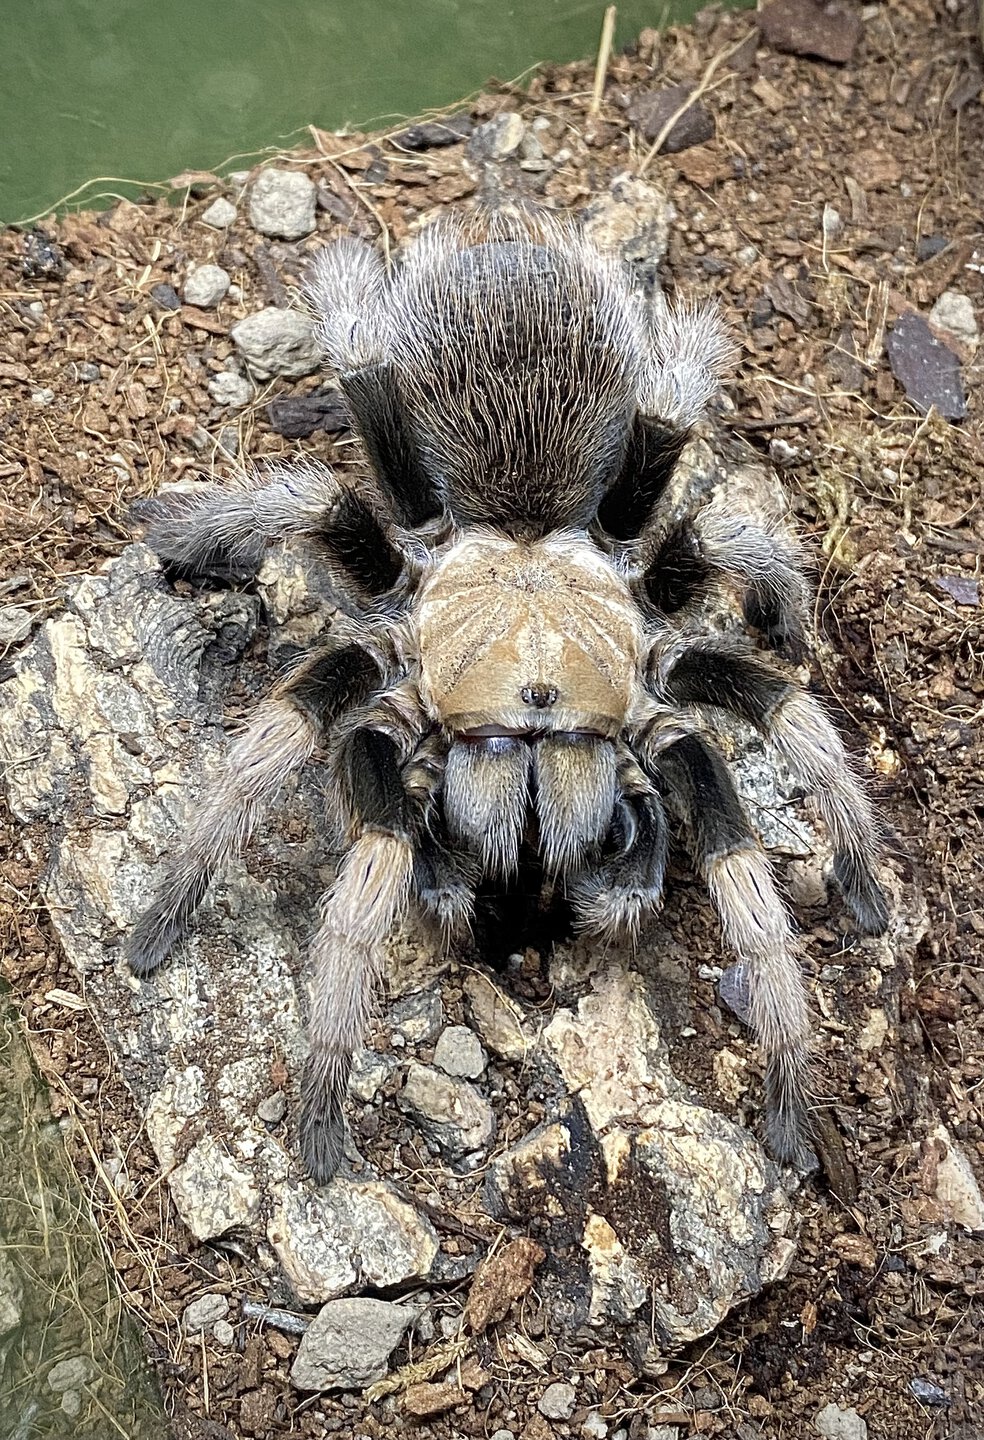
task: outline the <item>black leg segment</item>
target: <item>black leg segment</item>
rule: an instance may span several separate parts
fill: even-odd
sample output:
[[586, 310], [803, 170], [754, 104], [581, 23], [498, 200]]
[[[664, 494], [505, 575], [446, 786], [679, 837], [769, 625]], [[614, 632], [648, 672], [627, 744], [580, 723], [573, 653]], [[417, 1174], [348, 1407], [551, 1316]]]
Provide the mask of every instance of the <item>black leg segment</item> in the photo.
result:
[[419, 526], [437, 514], [441, 507], [433, 486], [422, 465], [393, 365], [381, 364], [366, 369], [348, 372], [339, 379], [351, 407], [356, 425], [365, 445], [374, 471], [400, 522], [410, 528]]
[[686, 434], [649, 417], [636, 415], [626, 457], [620, 476], [602, 500], [598, 514], [599, 522], [609, 535], [624, 541], [637, 537], [645, 527], [670, 480], [687, 438]]
[[367, 503], [352, 490], [345, 490], [326, 518], [323, 526], [312, 532], [312, 536], [327, 553], [329, 558], [354, 581], [360, 590], [373, 597], [385, 594], [394, 587], [402, 572], [403, 558], [387, 536], [381, 523]]
[[754, 842], [754, 836], [726, 765], [716, 748], [697, 736], [686, 736], [661, 752], [656, 762], [657, 769], [667, 788], [680, 802], [693, 842], [696, 858], [701, 864]]
[[366, 701], [383, 683], [383, 676], [378, 665], [365, 649], [355, 643], [343, 643], [326, 647], [318, 652], [288, 678], [280, 688], [279, 694], [303, 711], [320, 730], [323, 738], [341, 715]]
[[745, 655], [725, 648], [703, 644], [686, 650], [674, 664], [663, 685], [668, 698], [677, 703], [715, 706], [737, 714], [760, 729], [766, 729], [772, 716], [794, 688], [779, 672], [753, 655]]
[[713, 572], [702, 551], [698, 535], [690, 522], [681, 522], [669, 531], [652, 557], [643, 575], [635, 586], [656, 610], [664, 614], [673, 613], [700, 597], [707, 587]]

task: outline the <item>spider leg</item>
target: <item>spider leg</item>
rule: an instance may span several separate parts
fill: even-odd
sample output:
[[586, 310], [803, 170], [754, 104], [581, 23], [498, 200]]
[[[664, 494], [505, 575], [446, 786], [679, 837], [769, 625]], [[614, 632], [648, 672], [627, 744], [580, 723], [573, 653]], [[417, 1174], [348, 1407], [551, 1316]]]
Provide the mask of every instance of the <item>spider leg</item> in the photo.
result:
[[343, 811], [348, 814], [355, 837], [324, 900], [320, 923], [311, 946], [313, 969], [308, 1030], [310, 1047], [302, 1078], [299, 1135], [305, 1166], [317, 1183], [325, 1183], [337, 1171], [344, 1147], [344, 1102], [353, 1051], [362, 1042], [377, 979], [385, 964], [385, 943], [408, 912], [417, 868], [412, 807], [404, 780], [405, 752], [417, 736], [409, 720], [398, 737], [373, 726], [392, 722], [395, 713], [384, 695], [370, 713], [354, 717], [333, 754], [333, 765], [341, 790]]
[[751, 1022], [765, 1055], [767, 1134], [773, 1153], [783, 1162], [808, 1165], [810, 1150], [810, 1026], [807, 994], [788, 916], [773, 881], [770, 866], [745, 817], [727, 767], [718, 752], [704, 740], [692, 734], [677, 741], [655, 756], [654, 764], [670, 795], [681, 804], [694, 858], [703, 873], [727, 941], [745, 967], [749, 988]]
[[397, 584], [405, 559], [390, 539], [381, 520], [362, 496], [337, 480], [328, 468], [311, 461], [272, 464], [265, 469], [262, 484], [251, 476], [232, 486], [209, 484], [192, 493], [176, 492], [140, 504], [138, 518], [147, 523], [147, 542], [170, 568], [184, 575], [252, 576], [257, 572], [270, 542], [296, 535], [312, 538], [342, 575], [371, 597], [385, 593]]
[[794, 654], [802, 648], [803, 626], [802, 618], [807, 594], [796, 545], [778, 530], [738, 515], [726, 516], [712, 503], [693, 520], [682, 520], [670, 528], [650, 557], [645, 569], [633, 586], [637, 594], [661, 614], [673, 614], [702, 598], [714, 584], [725, 580], [742, 588], [745, 618], [759, 630], [773, 649], [789, 648]]
[[336, 643], [316, 653], [265, 702], [243, 733], [233, 742], [220, 775], [193, 820], [184, 843], [169, 860], [157, 896], [138, 921], [128, 940], [127, 959], [133, 972], [143, 977], [156, 970], [190, 929], [193, 918], [215, 875], [247, 846], [265, 807], [275, 799], [288, 777], [310, 758], [322, 736], [322, 728], [348, 707], [363, 700], [382, 680], [378, 665], [360, 645]]
[[849, 910], [864, 934], [883, 934], [889, 919], [886, 900], [872, 869], [882, 845], [877, 817], [852, 766], [840, 736], [817, 700], [794, 685], [760, 658], [723, 646], [704, 644], [686, 649], [673, 663], [662, 684], [669, 699], [678, 703], [712, 706], [729, 710], [754, 724], [782, 757], [791, 774], [816, 798], [817, 805], [834, 845], [834, 874]]
[[634, 940], [644, 919], [661, 905], [667, 852], [667, 824], [662, 802], [651, 783], [627, 748], [619, 758], [617, 781], [619, 793], [602, 859], [579, 875], [568, 889], [578, 927], [586, 933], [611, 938], [626, 934]]
[[638, 382], [638, 407], [620, 475], [601, 502], [598, 518], [603, 528], [618, 541], [629, 541], [642, 534], [664, 493], [691, 432], [719, 387], [720, 379], [733, 362], [736, 352], [719, 314], [714, 306], [672, 308], [662, 301], [653, 308], [650, 333], [651, 353]]
[[307, 298], [316, 312], [318, 337], [329, 362], [335, 368], [380, 487], [401, 524], [416, 528], [440, 512], [439, 498], [422, 462], [413, 426], [390, 355], [392, 322], [389, 311], [391, 290], [382, 262], [376, 252], [360, 241], [345, 238], [322, 250], [313, 262], [307, 284]]

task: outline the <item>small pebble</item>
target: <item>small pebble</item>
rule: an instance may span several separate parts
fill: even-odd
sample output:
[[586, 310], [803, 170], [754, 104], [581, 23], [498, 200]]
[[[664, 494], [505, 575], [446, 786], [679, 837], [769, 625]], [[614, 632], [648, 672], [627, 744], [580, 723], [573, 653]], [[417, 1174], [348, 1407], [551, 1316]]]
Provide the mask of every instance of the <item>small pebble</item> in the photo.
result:
[[32, 617], [30, 612], [20, 607], [12, 606], [0, 606], [0, 652], [26, 638], [32, 627]]
[[235, 1337], [235, 1331], [233, 1326], [225, 1319], [220, 1319], [215, 1322], [213, 1328], [213, 1334], [217, 1343], [223, 1346], [228, 1347], [234, 1343]]
[[181, 301], [174, 287], [164, 282], [151, 287], [150, 295], [153, 300], [160, 308], [170, 310], [180, 310]]
[[434, 1051], [434, 1064], [450, 1075], [471, 1079], [478, 1078], [486, 1068], [487, 1056], [477, 1036], [467, 1026], [449, 1026], [440, 1035]]
[[186, 1334], [190, 1335], [199, 1333], [211, 1326], [217, 1321], [225, 1318], [230, 1308], [230, 1302], [224, 1294], [208, 1293], [193, 1301], [184, 1309], [182, 1323]]
[[208, 382], [208, 391], [213, 400], [218, 404], [236, 409], [243, 408], [251, 402], [255, 393], [253, 385], [245, 378], [232, 371], [221, 371]]
[[581, 1427], [581, 1433], [585, 1440], [605, 1440], [608, 1434], [608, 1426], [606, 1422], [598, 1411], [591, 1411], [586, 1417]]
[[974, 348], [979, 343], [979, 331], [973, 303], [967, 295], [954, 290], [947, 290], [940, 295], [929, 314], [929, 324], [959, 343]]
[[273, 1125], [278, 1124], [283, 1120], [287, 1110], [287, 1102], [283, 1091], [278, 1091], [261, 1100], [257, 1108], [257, 1114], [264, 1123]]
[[52, 1366], [47, 1375], [47, 1383], [50, 1390], [57, 1394], [61, 1394], [71, 1390], [77, 1390], [88, 1383], [92, 1376], [92, 1366], [86, 1358], [78, 1356], [63, 1360]]
[[219, 304], [227, 293], [232, 279], [222, 267], [212, 264], [204, 264], [193, 269], [186, 279], [184, 287], [184, 299], [187, 304], [200, 308], [211, 308]]
[[468, 153], [472, 158], [482, 160], [502, 160], [515, 153], [519, 148], [526, 133], [525, 123], [519, 115], [512, 111], [494, 117], [474, 130], [468, 143]]
[[44, 387], [31, 393], [31, 399], [32, 403], [40, 407], [45, 407], [51, 405], [54, 401], [55, 397], [55, 393], [51, 388]]
[[567, 1420], [572, 1415], [576, 1402], [576, 1392], [574, 1386], [566, 1382], [557, 1381], [548, 1386], [537, 1403], [537, 1408], [546, 1419]]
[[491, 1435], [491, 1440], [515, 1440], [515, 1436], [513, 1431], [506, 1429], [500, 1429]]
[[260, 172], [252, 186], [249, 199], [249, 220], [254, 229], [265, 235], [290, 240], [300, 239], [315, 230], [317, 190], [313, 182], [302, 172], [271, 167]]
[[202, 214], [201, 219], [204, 223], [215, 229], [227, 229], [234, 223], [237, 217], [236, 207], [224, 197], [219, 197], [210, 204]]
[[814, 1421], [815, 1429], [828, 1440], [867, 1440], [867, 1423], [854, 1408], [842, 1408], [832, 1401], [818, 1413]]
[[89, 384], [101, 380], [101, 370], [99, 365], [92, 362], [82, 362], [78, 367], [77, 374], [79, 379], [82, 383]]

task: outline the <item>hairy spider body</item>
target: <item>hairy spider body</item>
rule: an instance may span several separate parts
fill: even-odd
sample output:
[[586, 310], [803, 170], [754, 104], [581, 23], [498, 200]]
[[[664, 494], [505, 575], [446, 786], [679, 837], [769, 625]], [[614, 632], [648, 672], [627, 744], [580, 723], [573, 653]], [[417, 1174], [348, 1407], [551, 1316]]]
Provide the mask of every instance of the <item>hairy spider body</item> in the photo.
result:
[[[630, 937], [661, 903], [670, 815], [677, 819], [748, 982], [750, 1018], [765, 1052], [768, 1139], [779, 1159], [802, 1163], [808, 1154], [810, 1016], [791, 921], [708, 726], [721, 710], [752, 722], [817, 801], [834, 843], [834, 874], [861, 930], [883, 930], [888, 912], [872, 868], [880, 847], [876, 820], [824, 710], [745, 636], [738, 613], [773, 647], [798, 639], [804, 591], [796, 548], [782, 532], [712, 501], [684, 520], [670, 518], [664, 496], [683, 446], [730, 360], [731, 346], [714, 311], [645, 306], [617, 262], [597, 252], [571, 227], [539, 217], [497, 215], [428, 228], [389, 275], [368, 246], [343, 240], [320, 254], [309, 286], [324, 350], [346, 394], [371, 473], [356, 485], [311, 462], [272, 466], [261, 480], [169, 497], [153, 506], [149, 540], [169, 565], [189, 573], [254, 569], [271, 540], [301, 535], [319, 551], [346, 614], [270, 696], [231, 749], [223, 773], [130, 939], [130, 965], [147, 975], [180, 941], [216, 872], [245, 845], [287, 777], [318, 752], [332, 769], [337, 828], [348, 844], [312, 943], [310, 1050], [302, 1083], [301, 1146], [308, 1169], [320, 1181], [335, 1173], [343, 1152], [342, 1104], [353, 1050], [361, 1041], [385, 941], [415, 904], [451, 938], [480, 918], [509, 929], [532, 873], [552, 880], [587, 934]], [[698, 603], [711, 592], [737, 601], [732, 631], [712, 637], [695, 632]]]

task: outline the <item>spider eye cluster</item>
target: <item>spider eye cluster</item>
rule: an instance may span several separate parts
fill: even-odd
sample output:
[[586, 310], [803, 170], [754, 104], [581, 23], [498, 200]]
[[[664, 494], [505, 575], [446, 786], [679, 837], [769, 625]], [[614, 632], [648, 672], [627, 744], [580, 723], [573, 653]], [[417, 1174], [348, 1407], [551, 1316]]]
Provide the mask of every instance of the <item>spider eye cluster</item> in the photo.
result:
[[[874, 934], [889, 922], [875, 870], [881, 833], [869, 801], [821, 704], [797, 685], [785, 662], [804, 642], [805, 586], [797, 544], [774, 522], [675, 492], [680, 453], [732, 359], [732, 344], [714, 308], [643, 304], [619, 263], [558, 218], [509, 212], [444, 222], [422, 231], [389, 273], [371, 247], [350, 239], [324, 249], [308, 284], [324, 353], [347, 399], [366, 470], [357, 482], [310, 461], [279, 464], [231, 489], [213, 485], [157, 505], [148, 538], [171, 569], [190, 575], [256, 568], [271, 540], [299, 540], [319, 557], [342, 617], [270, 696], [232, 748], [218, 785], [169, 863], [159, 894], [130, 937], [130, 965], [147, 975], [181, 942], [213, 877], [248, 839], [287, 778], [317, 753], [328, 761], [337, 830], [348, 843], [312, 946], [311, 1047], [302, 1082], [300, 1144], [309, 1172], [324, 1180], [343, 1162], [345, 1085], [389, 936], [413, 908], [450, 942], [468, 935], [487, 914], [491, 949], [523, 949], [531, 896], [553, 893], [568, 922], [601, 939], [634, 936], [661, 904], [671, 827], [689, 850], [747, 978], [751, 1014], [765, 1053], [767, 1137], [780, 1160], [803, 1163], [810, 1148], [809, 1008], [788, 912], [714, 736], [724, 713], [756, 725], [771, 752], [815, 800], [832, 844], [832, 873], [859, 930]], [[711, 602], [728, 621], [711, 632], [701, 618]]]

